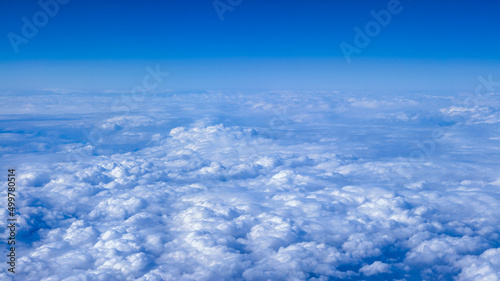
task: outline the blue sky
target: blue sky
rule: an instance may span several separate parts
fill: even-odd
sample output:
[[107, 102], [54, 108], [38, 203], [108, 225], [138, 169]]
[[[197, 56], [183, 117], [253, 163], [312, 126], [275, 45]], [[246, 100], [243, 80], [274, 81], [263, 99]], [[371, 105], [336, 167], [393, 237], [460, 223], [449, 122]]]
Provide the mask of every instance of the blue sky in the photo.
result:
[[345, 90], [382, 91], [405, 90], [409, 91], [430, 90], [466, 91], [474, 88], [477, 75], [500, 74], [500, 40], [497, 15], [500, 4], [493, 1], [451, 1], [401, 0], [398, 5], [400, 12], [391, 15], [391, 20], [371, 38], [369, 44], [351, 57], [351, 63], [347, 62], [339, 45], [341, 41], [354, 46], [355, 26], [363, 30], [374, 18], [370, 11], [387, 10], [391, 1], [365, 1], [329, 0], [300, 1], [220, 0], [221, 5], [234, 4], [231, 11], [224, 12], [222, 21], [211, 1], [70, 1], [66, 4], [58, 4], [58, 11], [43, 24], [31, 38], [13, 48], [11, 33], [22, 36], [23, 16], [31, 23], [35, 14], [44, 9], [34, 1], [8, 1], [0, 3], [3, 38], [0, 42], [0, 81], [6, 90], [32, 90], [50, 88], [82, 90], [128, 89], [142, 80], [145, 66], [159, 64], [163, 70], [172, 74], [162, 87], [166, 89], [199, 90], [216, 89], [241, 90]]

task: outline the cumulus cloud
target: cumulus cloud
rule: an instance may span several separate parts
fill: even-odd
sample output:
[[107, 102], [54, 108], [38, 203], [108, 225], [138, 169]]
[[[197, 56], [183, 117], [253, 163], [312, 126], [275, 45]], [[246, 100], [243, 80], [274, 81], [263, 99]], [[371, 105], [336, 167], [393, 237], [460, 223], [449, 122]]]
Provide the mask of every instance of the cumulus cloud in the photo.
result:
[[[450, 99], [428, 96], [370, 98], [345, 94], [304, 94], [282, 93], [255, 95], [229, 95], [214, 93], [157, 96], [145, 101], [148, 106], [126, 115], [111, 115], [91, 97], [75, 96], [87, 110], [73, 116], [62, 129], [55, 121], [69, 112], [46, 113], [48, 121], [43, 125], [25, 116], [24, 122], [11, 124], [10, 131], [23, 129], [33, 133], [25, 139], [47, 144], [44, 152], [32, 149], [5, 137], [1, 162], [5, 165], [9, 156], [17, 164], [20, 191], [19, 240], [21, 250], [17, 277], [23, 280], [407, 280], [495, 280], [500, 278], [500, 257], [498, 247], [500, 227], [500, 205], [498, 189], [496, 122], [482, 122], [489, 130], [480, 137], [475, 134], [477, 124], [473, 122], [446, 124], [450, 136], [445, 144], [432, 137], [432, 131], [443, 118], [441, 109], [453, 106]], [[433, 140], [436, 149], [417, 159], [410, 157], [412, 151], [419, 147], [419, 140]], [[94, 131], [95, 139], [87, 137], [78, 130]], [[88, 110], [96, 110], [96, 117], [88, 119]], [[9, 275], [0, 272], [1, 280], [9, 280]], [[36, 99], [28, 96], [27, 100], [36, 104]], [[2, 209], [0, 213], [4, 219], [8, 213]], [[57, 103], [65, 103], [66, 94]], [[102, 100], [111, 103], [105, 94]]]
[[375, 275], [381, 273], [390, 273], [390, 265], [388, 264], [383, 263], [379, 261], [376, 261], [372, 263], [373, 264], [363, 266], [359, 271], [367, 276], [370, 276]]
[[494, 108], [490, 106], [479, 106], [477, 105], [473, 107], [457, 106], [449, 106], [451, 107], [441, 109], [441, 111], [445, 116], [451, 120], [457, 120], [458, 122], [462, 122], [468, 125], [480, 124], [484, 123], [488, 124], [492, 124], [500, 122], [500, 113], [497, 108]]

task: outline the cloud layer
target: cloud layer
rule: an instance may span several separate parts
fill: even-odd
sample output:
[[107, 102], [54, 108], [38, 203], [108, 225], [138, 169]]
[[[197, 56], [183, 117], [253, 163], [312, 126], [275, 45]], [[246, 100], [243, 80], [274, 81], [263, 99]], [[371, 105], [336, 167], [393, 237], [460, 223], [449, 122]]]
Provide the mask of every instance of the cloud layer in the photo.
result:
[[[500, 278], [500, 213], [498, 163], [498, 125], [494, 121], [499, 106], [490, 102], [486, 111], [481, 105], [464, 110], [460, 120], [451, 120], [448, 116], [458, 114], [456, 102], [452, 97], [423, 95], [374, 96], [336, 93], [295, 94], [283, 92], [251, 95], [211, 93], [153, 96], [126, 112], [111, 112], [108, 107], [118, 96], [106, 95], [96, 101], [95, 96], [55, 95], [54, 103], [48, 104], [51, 97], [25, 96], [18, 115], [2, 115], [2, 165], [7, 166], [10, 159], [17, 164], [21, 199], [19, 238], [20, 242], [18, 278], [25, 280], [422, 280], [495, 280]], [[81, 107], [76, 113], [69, 107], [78, 99]], [[7, 274], [0, 273], [1, 280], [11, 280]], [[55, 102], [61, 106], [55, 112], [51, 108]], [[0, 209], [1, 217], [6, 218], [6, 210]]]

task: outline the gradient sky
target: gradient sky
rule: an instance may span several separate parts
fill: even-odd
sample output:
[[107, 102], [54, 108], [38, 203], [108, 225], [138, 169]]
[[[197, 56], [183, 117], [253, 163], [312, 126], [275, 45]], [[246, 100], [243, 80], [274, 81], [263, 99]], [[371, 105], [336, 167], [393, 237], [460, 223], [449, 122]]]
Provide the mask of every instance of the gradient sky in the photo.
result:
[[17, 0], [5, 0], [0, 3], [0, 19], [3, 38], [0, 42], [0, 82], [4, 90], [68, 89], [79, 91], [126, 90], [139, 84], [146, 72], [144, 67], [159, 65], [162, 71], [169, 72], [170, 76], [161, 84], [160, 89], [192, 90], [272, 90], [433, 91], [472, 91], [477, 83], [476, 76], [493, 74], [500, 81], [500, 36], [498, 15], [500, 8], [499, 1], [460, 1], [400, 0], [402, 11], [392, 16], [391, 20], [359, 54], [353, 54], [351, 63], [347, 63], [339, 46], [342, 41], [354, 46], [355, 26], [363, 29], [373, 18], [370, 12], [385, 9], [390, 1], [331, 0], [285, 1], [244, 0], [231, 11], [225, 12], [221, 21], [211, 0], [155, 1], [120, 1], [72, 0], [59, 7], [59, 11], [24, 44], [20, 44], [16, 54], [7, 35], [12, 32], [22, 37], [23, 16], [33, 23], [33, 15], [42, 10], [37, 1]]

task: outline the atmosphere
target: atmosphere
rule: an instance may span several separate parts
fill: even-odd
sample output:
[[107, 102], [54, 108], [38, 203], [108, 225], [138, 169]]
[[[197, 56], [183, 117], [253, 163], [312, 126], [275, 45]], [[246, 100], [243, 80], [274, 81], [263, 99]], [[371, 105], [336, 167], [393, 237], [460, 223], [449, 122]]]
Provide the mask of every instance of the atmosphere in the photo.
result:
[[[498, 73], [500, 41], [497, 18], [500, 5], [497, 1], [440, 1], [418, 0], [362, 1], [358, 0], [268, 1], [259, 0], [173, 1], [129, 1], [45, 1], [2, 1], [1, 20], [5, 36], [0, 46], [0, 81], [5, 88], [16, 90], [38, 90], [46, 88], [67, 88], [66, 84], [71, 81], [76, 90], [108, 90], [124, 87], [124, 82], [141, 79], [141, 74], [137, 73], [138, 65], [161, 64], [162, 70], [171, 74], [165, 87], [192, 90], [221, 89], [246, 90], [261, 89], [274, 90], [333, 89], [370, 90], [455, 90], [471, 87], [470, 78], [476, 76], [472, 69], [480, 68], [490, 73]], [[11, 62], [22, 65], [22, 71], [12, 72]], [[100, 81], [104, 71], [113, 79]], [[31, 80], [30, 76], [37, 76], [38, 80], [28, 84], [21, 81]], [[404, 86], [394, 81], [405, 81]]]
[[0, 281], [376, 281], [500, 281], [500, 1], [362, 0], [135, 0], [0, 0], [0, 149]]

